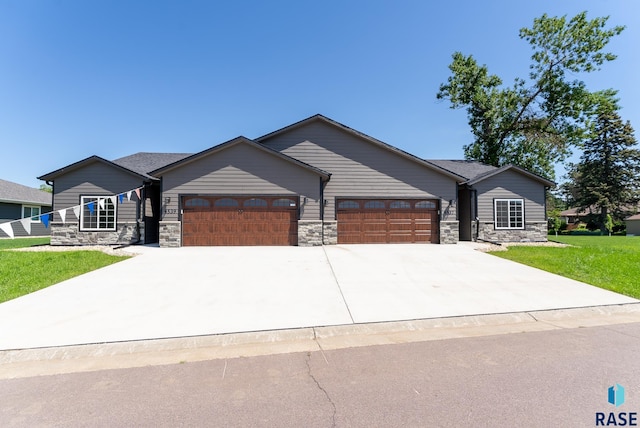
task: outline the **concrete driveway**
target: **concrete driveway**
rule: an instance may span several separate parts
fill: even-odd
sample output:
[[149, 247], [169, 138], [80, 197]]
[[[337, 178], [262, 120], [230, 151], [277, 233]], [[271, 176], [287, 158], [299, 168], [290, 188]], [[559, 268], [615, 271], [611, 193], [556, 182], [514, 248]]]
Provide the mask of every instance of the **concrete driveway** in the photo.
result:
[[469, 244], [453, 245], [342, 245], [322, 247], [218, 247], [163, 249], [148, 247], [131, 247], [142, 254], [131, 259], [69, 280], [20, 298], [0, 304], [0, 350], [136, 340], [305, 327], [553, 309], [631, 303], [637, 300], [476, 251]]

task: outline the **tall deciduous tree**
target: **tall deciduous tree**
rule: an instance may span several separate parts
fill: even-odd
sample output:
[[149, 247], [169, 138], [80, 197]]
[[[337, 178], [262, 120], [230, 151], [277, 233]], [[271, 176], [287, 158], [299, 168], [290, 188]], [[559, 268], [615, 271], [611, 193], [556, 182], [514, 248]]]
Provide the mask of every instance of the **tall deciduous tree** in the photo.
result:
[[607, 219], [610, 214], [618, 218], [623, 217], [625, 209], [637, 202], [640, 196], [640, 151], [636, 145], [633, 129], [628, 121], [624, 123], [617, 112], [606, 110], [597, 116], [593, 138], [585, 142], [584, 151], [579, 162], [574, 168], [572, 176], [575, 178], [576, 202], [582, 208], [593, 206], [599, 208], [599, 226], [603, 234], [607, 229]]
[[464, 147], [465, 157], [496, 166], [512, 163], [552, 179], [554, 163], [565, 159], [572, 147], [583, 139], [595, 107], [605, 98], [611, 99], [616, 91], [590, 92], [581, 80], [572, 80], [572, 75], [596, 71], [607, 61], [615, 60], [616, 56], [603, 50], [612, 37], [622, 32], [624, 27], [605, 28], [608, 17], [588, 19], [585, 11], [572, 18], [543, 16], [535, 19], [532, 27], [520, 29], [520, 38], [530, 43], [533, 52], [528, 79], [517, 78], [512, 87], [504, 87], [501, 78], [490, 73], [485, 65], [480, 66], [473, 57], [456, 52], [449, 67], [452, 73], [447, 82], [440, 86], [437, 98], [449, 100], [452, 108], [466, 108], [474, 141]]

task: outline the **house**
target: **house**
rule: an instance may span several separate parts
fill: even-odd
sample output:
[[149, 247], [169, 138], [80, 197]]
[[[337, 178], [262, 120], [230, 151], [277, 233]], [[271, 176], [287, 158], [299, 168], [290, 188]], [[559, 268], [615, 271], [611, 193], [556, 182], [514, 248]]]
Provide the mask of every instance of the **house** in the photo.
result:
[[[462, 240], [513, 241], [546, 241], [545, 192], [552, 182], [514, 166], [496, 168], [469, 161], [427, 161], [321, 115], [316, 115], [255, 139], [239, 137], [194, 154], [178, 153], [139, 153], [112, 161], [93, 156], [39, 177], [52, 185], [54, 193], [53, 245], [149, 243], [158, 241], [161, 246], [236, 245], [327, 245], [339, 243], [454, 243]], [[141, 197], [131, 203], [120, 204], [104, 197], [141, 187]], [[83, 206], [77, 219], [64, 222], [56, 212], [76, 205]], [[101, 201], [100, 209], [89, 210], [86, 206]]]
[[594, 206], [590, 206], [585, 208], [575, 207], [564, 210], [560, 212], [560, 217], [566, 224], [571, 225], [581, 222], [586, 222], [589, 216], [596, 215], [600, 215], [600, 209]]
[[626, 228], [626, 232], [627, 236], [640, 236], [640, 214], [635, 214], [625, 219]]
[[[44, 236], [49, 235], [49, 229], [43, 225], [40, 218], [40, 214], [51, 210], [52, 202], [52, 194], [47, 192], [12, 182], [0, 179], [0, 224], [24, 218], [30, 218], [30, 223], [26, 227], [30, 229], [28, 232], [20, 222], [16, 222], [13, 228], [14, 236]], [[0, 230], [0, 237], [9, 237], [4, 231]]]

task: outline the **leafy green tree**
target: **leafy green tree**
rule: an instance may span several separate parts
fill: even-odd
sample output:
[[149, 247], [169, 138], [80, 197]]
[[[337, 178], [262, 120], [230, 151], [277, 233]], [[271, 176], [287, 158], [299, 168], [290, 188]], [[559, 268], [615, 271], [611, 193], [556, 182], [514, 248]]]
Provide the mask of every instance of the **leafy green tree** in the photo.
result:
[[613, 230], [614, 224], [612, 217], [610, 214], [607, 214], [604, 224], [604, 226], [610, 237]]
[[557, 195], [558, 190], [546, 192], [546, 213], [548, 221], [548, 230], [555, 232], [556, 237], [558, 235], [558, 231], [562, 228], [563, 224], [560, 214], [562, 210], [566, 209], [566, 205], [561, 197]]
[[473, 57], [456, 52], [449, 67], [452, 73], [447, 82], [440, 86], [437, 99], [449, 100], [451, 109], [466, 108], [474, 142], [464, 147], [465, 157], [496, 166], [515, 164], [549, 178], [554, 178], [554, 163], [565, 159], [573, 146], [583, 139], [595, 107], [602, 103], [602, 99], [612, 99], [616, 91], [589, 92], [582, 81], [573, 79], [575, 75], [596, 71], [606, 62], [614, 60], [616, 56], [603, 50], [612, 37], [621, 33], [625, 27], [605, 28], [608, 17], [588, 19], [585, 11], [572, 18], [543, 16], [535, 19], [532, 27], [520, 29], [520, 38], [526, 40], [534, 50], [528, 78], [517, 78], [512, 86], [506, 87], [497, 75], [490, 74], [486, 65], [480, 66]]
[[617, 218], [624, 217], [626, 209], [636, 204], [640, 197], [640, 151], [637, 147], [633, 129], [629, 121], [624, 123], [617, 112], [606, 109], [597, 116], [595, 125], [594, 136], [585, 143], [584, 151], [579, 161], [574, 167], [573, 176], [576, 180], [574, 184], [576, 191], [576, 202], [582, 208], [593, 206], [599, 208], [598, 222], [601, 232], [606, 233], [612, 229], [608, 225], [608, 216], [612, 215]]
[[39, 190], [50, 193], [54, 192], [51, 186], [46, 184], [41, 184], [39, 188]]

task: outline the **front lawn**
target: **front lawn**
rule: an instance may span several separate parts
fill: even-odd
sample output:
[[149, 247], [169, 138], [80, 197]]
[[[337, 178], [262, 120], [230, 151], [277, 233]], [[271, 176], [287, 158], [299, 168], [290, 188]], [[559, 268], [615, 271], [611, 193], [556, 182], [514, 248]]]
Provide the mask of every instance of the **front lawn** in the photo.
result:
[[[0, 252], [0, 303], [5, 301], [10, 300], [68, 279], [128, 258], [128, 257], [109, 255], [99, 251], [30, 252], [4, 250]], [[20, 245], [15, 239], [13, 244], [24, 247], [30, 245]], [[5, 244], [5, 240], [1, 240], [0, 244]]]
[[35, 246], [43, 245], [47, 245], [51, 242], [49, 237], [36, 237], [34, 238], [26, 238], [4, 239], [0, 239], [0, 250], [16, 248], [21, 248]]
[[498, 252], [492, 252], [491, 254], [587, 283], [635, 298], [640, 298], [640, 237], [608, 236], [558, 236], [550, 239], [571, 245], [571, 247], [519, 246], [509, 247], [508, 251]]

